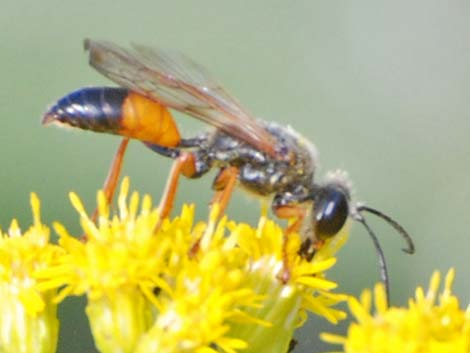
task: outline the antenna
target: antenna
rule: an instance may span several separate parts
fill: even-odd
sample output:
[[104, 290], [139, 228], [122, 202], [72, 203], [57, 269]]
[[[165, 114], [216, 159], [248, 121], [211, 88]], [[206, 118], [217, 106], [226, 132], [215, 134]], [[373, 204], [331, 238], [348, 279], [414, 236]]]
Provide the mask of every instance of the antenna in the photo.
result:
[[411, 237], [405, 229], [396, 221], [389, 216], [373, 208], [360, 204], [356, 206], [355, 212], [351, 215], [353, 219], [361, 223], [366, 229], [374, 244], [378, 256], [380, 275], [382, 281], [385, 287], [387, 304], [388, 307], [390, 303], [390, 286], [388, 272], [384, 254], [377, 237], [366, 221], [361, 212], [368, 212], [375, 215], [384, 220], [398, 232], [407, 243], [407, 247], [401, 250], [408, 254], [412, 254], [416, 251]]
[[396, 221], [389, 216], [376, 209], [361, 204], [356, 207], [358, 213], [365, 211], [373, 214], [384, 220], [396, 230], [405, 240], [407, 244], [407, 248], [403, 248], [402, 251], [408, 254], [413, 254], [415, 251], [415, 247], [413, 241], [411, 237], [405, 229]]

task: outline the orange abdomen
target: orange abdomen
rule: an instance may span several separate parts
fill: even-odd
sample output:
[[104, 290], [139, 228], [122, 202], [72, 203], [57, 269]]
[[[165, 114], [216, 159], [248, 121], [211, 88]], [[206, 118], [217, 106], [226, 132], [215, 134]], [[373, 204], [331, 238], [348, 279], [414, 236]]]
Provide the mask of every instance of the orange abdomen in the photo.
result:
[[46, 112], [43, 120], [44, 124], [53, 123], [98, 132], [114, 134], [132, 138], [145, 142], [170, 147], [174, 147], [178, 145], [181, 139], [179, 132], [172, 116], [166, 107], [146, 97], [123, 88], [99, 87], [83, 88], [69, 94], [62, 98]]

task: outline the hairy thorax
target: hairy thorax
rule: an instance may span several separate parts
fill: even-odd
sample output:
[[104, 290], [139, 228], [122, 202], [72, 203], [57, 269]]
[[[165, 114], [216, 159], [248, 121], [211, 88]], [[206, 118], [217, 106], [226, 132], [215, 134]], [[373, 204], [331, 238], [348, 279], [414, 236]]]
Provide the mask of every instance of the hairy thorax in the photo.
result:
[[279, 159], [270, 156], [265, 153], [254, 148], [247, 144], [220, 131], [208, 134], [203, 153], [208, 157], [208, 165], [221, 168], [228, 166], [236, 166], [239, 170], [239, 181], [242, 187], [255, 194], [262, 196], [266, 196], [280, 192], [292, 190], [300, 186], [308, 187], [312, 182], [315, 169], [316, 157], [316, 151], [313, 145], [291, 128], [272, 123], [264, 123], [266, 128], [273, 136], [276, 142], [276, 150], [291, 158]]

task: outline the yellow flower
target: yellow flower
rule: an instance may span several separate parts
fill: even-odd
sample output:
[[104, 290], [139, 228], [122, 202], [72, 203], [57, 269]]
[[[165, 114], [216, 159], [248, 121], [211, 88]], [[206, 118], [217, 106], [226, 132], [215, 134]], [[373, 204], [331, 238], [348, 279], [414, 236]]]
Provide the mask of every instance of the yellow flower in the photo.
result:
[[349, 301], [350, 308], [357, 321], [350, 326], [347, 337], [343, 337], [324, 333], [321, 338], [331, 343], [342, 344], [345, 352], [352, 353], [358, 352], [365, 353], [370, 352], [393, 353], [400, 352], [413, 353], [417, 352], [436, 353], [470, 353], [470, 309], [464, 310], [460, 309], [458, 299], [450, 292], [455, 273], [452, 268], [446, 276], [444, 288], [440, 296], [438, 293], [440, 278], [439, 272], [435, 272], [431, 279], [427, 294], [418, 286], [414, 299], [410, 299], [408, 308], [401, 308], [395, 307], [387, 308], [383, 286], [377, 285], [375, 289], [375, 301], [376, 315], [370, 315], [372, 297], [370, 291], [366, 291], [362, 294], [360, 302], [352, 297]]
[[35, 287], [42, 281], [36, 277], [36, 272], [55, 264], [63, 253], [62, 249], [49, 243], [49, 229], [40, 222], [40, 204], [36, 194], [31, 194], [31, 201], [34, 223], [23, 235], [17, 222], [13, 220], [7, 233], [0, 233], [0, 352], [55, 352], [58, 334], [57, 306], [53, 301], [55, 290], [40, 291]]
[[[162, 279], [171, 243], [169, 238], [156, 237], [153, 232], [158, 220], [158, 211], [151, 208], [151, 202], [148, 196], [144, 197], [139, 213], [139, 195], [135, 192], [131, 197], [128, 207], [127, 198], [129, 184], [127, 178], [122, 185], [118, 201], [118, 215], [110, 216], [109, 208], [102, 192], [98, 193], [99, 216], [97, 225], [88, 217], [79, 198], [72, 192], [70, 196], [73, 205], [80, 215], [82, 228], [87, 237], [86, 242], [70, 235], [63, 226], [58, 223], [53, 225], [60, 237], [59, 243], [67, 252], [59, 265], [42, 271], [41, 276], [49, 279], [40, 288], [63, 288], [55, 301], [60, 301], [70, 295], [88, 295], [88, 304], [86, 310], [97, 347], [103, 352], [132, 352], [142, 334], [148, 330], [153, 321], [153, 310], [162, 307], [155, 293], [155, 288], [166, 288], [168, 284]], [[175, 226], [181, 231], [189, 229], [184, 221], [174, 220]]]
[[158, 209], [153, 208], [149, 196], [144, 196], [139, 212], [139, 196], [135, 192], [127, 202], [129, 180], [124, 178], [118, 201], [117, 215], [111, 215], [103, 194], [98, 197], [99, 218], [96, 225], [87, 215], [77, 196], [72, 194], [72, 203], [80, 214], [82, 227], [87, 236], [87, 242], [80, 241], [70, 235], [62, 225], [54, 224], [60, 236], [60, 243], [67, 253], [59, 265], [43, 271], [41, 275], [50, 280], [43, 283], [42, 289], [62, 287], [58, 301], [69, 295], [88, 295], [87, 313], [97, 347], [102, 352], [194, 352], [198, 353], [233, 352], [286, 352], [294, 330], [305, 321], [306, 311], [311, 311], [334, 322], [344, 317], [344, 313], [331, 307], [345, 298], [330, 292], [336, 284], [324, 278], [324, 271], [333, 266], [335, 260], [332, 255], [346, 238], [347, 230], [334, 242], [324, 247], [310, 263], [297, 255], [301, 240], [296, 234], [290, 237], [287, 250], [289, 260], [290, 278], [286, 284], [279, 279], [283, 270], [283, 230], [263, 216], [256, 230], [243, 223], [237, 224], [224, 218], [216, 222], [217, 206], [213, 207], [209, 221], [194, 223], [194, 207], [185, 206], [178, 218], [163, 220], [161, 227], [155, 228], [159, 221]]

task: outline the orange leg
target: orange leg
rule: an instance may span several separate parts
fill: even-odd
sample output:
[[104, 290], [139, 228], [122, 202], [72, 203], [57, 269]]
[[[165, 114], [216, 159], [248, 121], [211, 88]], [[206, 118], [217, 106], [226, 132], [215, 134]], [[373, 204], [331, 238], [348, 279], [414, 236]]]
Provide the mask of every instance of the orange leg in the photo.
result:
[[[112, 201], [117, 185], [122, 167], [123, 161], [124, 156], [129, 142], [129, 138], [124, 138], [121, 142], [119, 146], [111, 163], [108, 173], [102, 188], [108, 205], [112, 204]], [[95, 223], [98, 216], [98, 208], [96, 208], [93, 213], [91, 219]], [[85, 242], [87, 239], [87, 234], [83, 234], [80, 239]]]
[[159, 205], [160, 213], [160, 218], [156, 228], [157, 229], [160, 227], [163, 220], [164, 219], [169, 216], [173, 207], [174, 201], [176, 194], [180, 175], [183, 174], [184, 176], [191, 177], [196, 172], [195, 165], [195, 156], [191, 153], [182, 153], [175, 161], [173, 165], [162, 197]]
[[236, 167], [230, 167], [222, 169], [214, 182], [213, 186], [216, 191], [211, 201], [211, 206], [217, 203], [219, 207], [218, 217], [224, 213], [226, 208], [227, 207], [236, 184], [239, 172]]
[[[239, 170], [235, 167], [228, 167], [221, 170], [214, 182], [213, 187], [216, 191], [210, 203], [210, 206], [217, 204], [219, 205], [218, 213], [216, 216], [217, 220], [221, 215], [223, 215], [228, 204], [231, 196], [236, 185], [237, 177], [238, 179]], [[192, 246], [189, 252], [190, 257], [195, 255], [199, 249], [201, 238], [198, 238]]]
[[[107, 203], [111, 204], [116, 189], [123, 163], [123, 159], [129, 142], [129, 138], [124, 138], [121, 142], [115, 155], [113, 159], [106, 178], [102, 188], [104, 192]], [[91, 219], [95, 222], [98, 215], [98, 209], [95, 209]]]
[[275, 209], [276, 216], [282, 219], [294, 219], [294, 222], [287, 227], [284, 231], [284, 236], [282, 253], [283, 257], [283, 270], [280, 278], [283, 283], [287, 283], [289, 281], [290, 277], [289, 260], [287, 251], [288, 239], [290, 234], [299, 230], [301, 226], [306, 215], [306, 209], [298, 206], [282, 206]]

